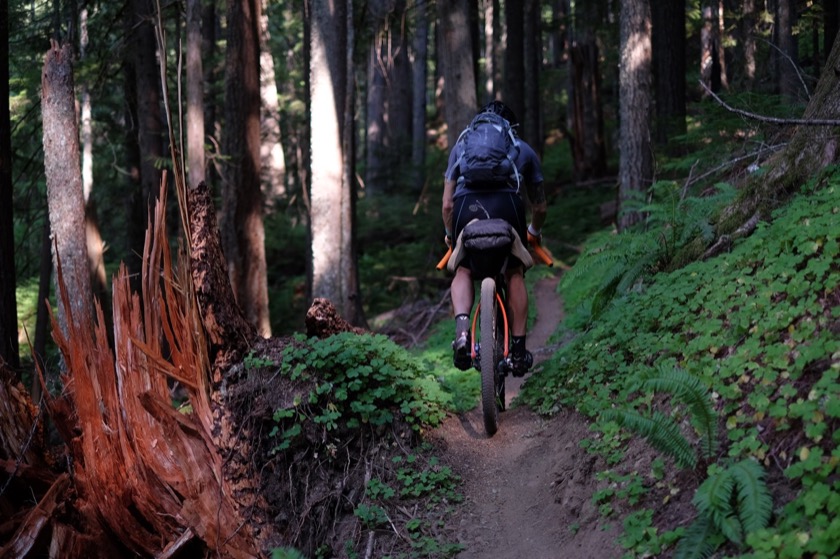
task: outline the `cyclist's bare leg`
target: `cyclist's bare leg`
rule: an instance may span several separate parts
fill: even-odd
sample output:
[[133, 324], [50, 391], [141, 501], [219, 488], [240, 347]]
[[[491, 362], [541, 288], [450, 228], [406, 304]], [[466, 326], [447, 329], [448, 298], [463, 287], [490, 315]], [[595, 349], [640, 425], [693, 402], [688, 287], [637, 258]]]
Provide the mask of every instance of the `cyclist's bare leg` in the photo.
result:
[[513, 270], [509, 270], [507, 274], [508, 292], [508, 297], [507, 301], [508, 305], [509, 317], [511, 324], [511, 332], [513, 336], [525, 336], [527, 324], [528, 306], [528, 297], [522, 267]]
[[472, 364], [470, 349], [470, 339], [469, 335], [470, 317], [474, 296], [474, 288], [470, 270], [459, 266], [451, 284], [451, 298], [455, 315], [455, 338], [453, 342], [453, 361], [456, 368], [467, 370]]
[[470, 315], [474, 300], [474, 287], [470, 270], [464, 267], [458, 267], [451, 283], [451, 297], [454, 313], [457, 316], [463, 314]]

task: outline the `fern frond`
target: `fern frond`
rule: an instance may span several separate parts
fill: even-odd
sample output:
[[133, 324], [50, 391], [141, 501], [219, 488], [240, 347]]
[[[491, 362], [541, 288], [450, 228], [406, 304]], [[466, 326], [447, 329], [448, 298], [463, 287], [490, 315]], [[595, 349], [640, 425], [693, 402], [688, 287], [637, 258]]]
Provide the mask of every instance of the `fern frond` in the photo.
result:
[[764, 481], [765, 470], [756, 460], [747, 458], [733, 465], [728, 470], [734, 480], [738, 503], [738, 516], [745, 532], [749, 533], [767, 527], [771, 518], [773, 505], [771, 495]]
[[717, 418], [708, 395], [708, 389], [701, 378], [677, 367], [670, 367], [660, 366], [655, 374], [647, 373], [642, 381], [641, 388], [646, 388], [655, 392], [666, 392], [671, 394], [681, 403], [687, 407], [691, 423], [701, 438], [701, 452], [703, 457], [710, 458], [717, 452]]
[[674, 559], [705, 559], [711, 556], [718, 547], [720, 538], [720, 533], [708, 515], [703, 514], [699, 514], [692, 524], [688, 526], [683, 536], [680, 540], [675, 551]]
[[733, 506], [733, 493], [735, 489], [735, 480], [729, 469], [711, 475], [699, 486], [693, 498], [693, 502], [697, 508], [699, 513], [708, 515], [720, 532], [732, 541], [740, 543], [742, 539], [741, 525], [738, 519], [737, 512]]
[[692, 446], [681, 433], [678, 426], [672, 419], [657, 411], [650, 417], [643, 416], [634, 411], [614, 409], [603, 412], [603, 418], [609, 421], [614, 421], [619, 425], [647, 439], [654, 448], [672, 457], [680, 468], [695, 468], [697, 457]]

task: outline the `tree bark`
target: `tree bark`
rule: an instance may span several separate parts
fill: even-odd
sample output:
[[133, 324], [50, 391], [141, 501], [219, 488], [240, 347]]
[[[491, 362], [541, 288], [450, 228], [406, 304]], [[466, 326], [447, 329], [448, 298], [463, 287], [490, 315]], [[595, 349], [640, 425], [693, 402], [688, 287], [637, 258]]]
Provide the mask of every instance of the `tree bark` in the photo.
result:
[[704, 0], [701, 7], [703, 19], [703, 26], [701, 30], [701, 50], [700, 69], [701, 81], [712, 91], [716, 93], [724, 86], [725, 75], [722, 68], [720, 27], [718, 8], [719, 0]]
[[652, 50], [657, 112], [656, 123], [656, 142], [663, 146], [667, 146], [670, 139], [686, 133], [686, 62], [685, 58], [686, 52], [685, 29], [686, 13], [685, 2], [681, 0], [667, 0], [652, 3]]
[[569, 101], [567, 111], [570, 147], [572, 152], [573, 170], [573, 178], [577, 183], [604, 176], [607, 168], [606, 141], [604, 133], [604, 117], [601, 96], [601, 71], [599, 67], [600, 54], [594, 31], [598, 27], [597, 15], [590, 4], [580, 7], [574, 23], [569, 29], [568, 75]]
[[65, 336], [73, 328], [85, 327], [91, 324], [92, 297], [85, 231], [85, 206], [80, 165], [80, 151], [75, 99], [72, 59], [74, 53], [70, 44], [60, 47], [54, 42], [51, 50], [47, 52], [42, 75], [42, 107], [44, 158], [51, 229], [53, 236], [53, 257], [56, 270], [60, 264], [64, 277], [64, 281], [73, 296], [68, 309], [59, 308], [59, 321]]
[[129, 10], [130, 35], [129, 52], [133, 54], [134, 84], [136, 89], [132, 96], [136, 101], [136, 129], [139, 166], [139, 189], [132, 192], [131, 201], [133, 207], [129, 220], [128, 229], [130, 255], [136, 255], [128, 260], [129, 267], [133, 273], [132, 277], [136, 278], [141, 266], [139, 256], [142, 252], [148, 218], [148, 209], [158, 191], [161, 178], [161, 174], [157, 167], [163, 156], [163, 130], [161, 110], [161, 87], [157, 62], [157, 49], [153, 25], [155, 9], [151, 0], [132, 0]]
[[524, 132], [528, 137], [522, 136], [534, 149], [540, 156], [543, 151], [543, 141], [541, 99], [540, 93], [542, 56], [541, 55], [542, 49], [540, 27], [540, 9], [538, 0], [526, 0], [524, 10], [523, 49], [524, 89]]
[[263, 197], [260, 185], [261, 161], [259, 38], [260, 0], [228, 0], [228, 21], [229, 29], [227, 46], [224, 151], [232, 159], [226, 167], [226, 179], [223, 184], [222, 232], [229, 273], [236, 298], [248, 318], [264, 337], [270, 336], [271, 330], [269, 315], [263, 215]]
[[472, 53], [472, 43], [469, 4], [468, 0], [454, 0], [450, 2], [438, 2], [438, 22], [440, 37], [440, 44], [437, 52], [444, 80], [443, 103], [444, 116], [447, 123], [448, 147], [453, 146], [461, 132], [466, 128], [477, 109], [476, 82], [472, 57], [465, 53]]
[[793, 103], [806, 98], [806, 92], [802, 88], [797, 72], [798, 57], [796, 45], [793, 35], [793, 28], [796, 23], [796, 6], [789, 0], [776, 0], [776, 46], [778, 50], [777, 80], [779, 93]]
[[16, 271], [14, 252], [14, 231], [13, 188], [11, 169], [12, 161], [11, 132], [9, 97], [9, 36], [8, 5], [4, 5], [0, 10], [0, 360], [5, 361], [16, 372], [20, 366], [19, 357], [16, 292]]
[[356, 325], [363, 325], [355, 248], [355, 227], [353, 133], [352, 75], [349, 62], [352, 58], [352, 1], [338, 2], [331, 8], [327, 0], [313, 0], [309, 28], [310, 45], [311, 163], [310, 219], [312, 276], [311, 297], [330, 299], [345, 319]]
[[186, 90], [187, 116], [186, 129], [188, 172], [188, 183], [190, 188], [194, 188], [200, 183], [206, 181], [205, 162], [205, 131], [203, 82], [204, 74], [202, 58], [202, 0], [188, 0], [186, 6], [186, 31], [187, 35], [186, 56]]
[[262, 176], [265, 186], [264, 191], [269, 203], [273, 205], [274, 201], [287, 195], [285, 182], [286, 168], [280, 124], [280, 110], [277, 83], [273, 55], [270, 46], [269, 20], [267, 10], [268, 4], [267, 0], [261, 0], [261, 14], [259, 19], [260, 29], [260, 63], [261, 95], [263, 110], [261, 117], [261, 162]]
[[428, 39], [429, 23], [427, 11], [428, 7], [426, 0], [414, 0], [414, 34], [412, 42], [412, 83], [413, 87], [412, 100], [412, 151], [413, 187], [416, 193], [422, 192], [426, 179], [425, 167], [427, 142], [426, 131], [427, 66], [428, 60]]
[[369, 8], [373, 17], [374, 35], [370, 47], [370, 55], [368, 65], [369, 87], [367, 103], [367, 145], [366, 192], [371, 194], [393, 192], [405, 183], [405, 167], [410, 163], [409, 157], [411, 139], [412, 113], [406, 109], [412, 106], [411, 69], [408, 57], [409, 40], [405, 23], [406, 15], [406, 1], [402, 0], [382, 2], [372, 2]]
[[517, 133], [530, 144], [532, 131], [525, 128], [523, 120], [525, 116], [526, 105], [525, 94], [524, 50], [525, 32], [525, 10], [523, 2], [513, 2], [507, 1], [504, 8], [506, 31], [506, 39], [504, 57], [503, 101], [520, 119], [521, 127]]
[[639, 221], [642, 217], [636, 212], [623, 211], [626, 202], [634, 196], [634, 192], [644, 191], [652, 182], [653, 174], [650, 134], [651, 88], [651, 47], [650, 8], [648, 0], [621, 0], [620, 37], [621, 48], [619, 69], [621, 122], [620, 126], [619, 213], [619, 229], [623, 230]]

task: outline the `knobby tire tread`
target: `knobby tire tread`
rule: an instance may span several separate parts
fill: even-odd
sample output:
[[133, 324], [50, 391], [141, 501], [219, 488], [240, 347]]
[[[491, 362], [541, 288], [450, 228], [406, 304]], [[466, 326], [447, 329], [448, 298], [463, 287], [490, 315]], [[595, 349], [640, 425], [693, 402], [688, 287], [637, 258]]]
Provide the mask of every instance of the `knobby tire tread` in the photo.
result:
[[486, 278], [481, 282], [480, 315], [481, 380], [481, 391], [482, 407], [485, 430], [488, 436], [494, 435], [498, 427], [498, 414], [495, 371], [497, 358], [496, 353], [496, 321], [497, 311], [496, 286], [494, 278]]

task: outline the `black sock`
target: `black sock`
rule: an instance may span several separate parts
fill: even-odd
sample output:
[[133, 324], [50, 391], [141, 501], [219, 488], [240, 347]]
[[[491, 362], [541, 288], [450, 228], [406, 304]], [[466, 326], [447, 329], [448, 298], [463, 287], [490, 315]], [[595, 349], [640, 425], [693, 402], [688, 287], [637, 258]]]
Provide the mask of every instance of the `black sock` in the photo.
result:
[[512, 336], [511, 341], [511, 354], [520, 357], [524, 355], [526, 350], [526, 336]]
[[468, 314], [458, 314], [455, 318], [455, 339], [459, 338], [461, 334], [466, 332], [469, 330], [470, 318]]

